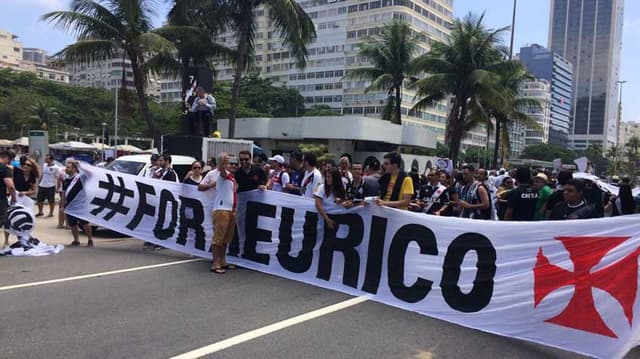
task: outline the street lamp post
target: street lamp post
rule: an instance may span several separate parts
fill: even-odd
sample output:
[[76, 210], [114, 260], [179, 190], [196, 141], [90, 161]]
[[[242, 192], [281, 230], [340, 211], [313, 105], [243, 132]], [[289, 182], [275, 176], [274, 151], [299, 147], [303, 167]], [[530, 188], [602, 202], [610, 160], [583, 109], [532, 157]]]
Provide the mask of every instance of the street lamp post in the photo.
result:
[[517, 0], [514, 0], [513, 3], [512, 26], [511, 24], [510, 46], [509, 59], [513, 59], [514, 38], [515, 31], [516, 13], [517, 4]]
[[102, 127], [102, 135], [101, 139], [102, 145], [102, 160], [105, 161], [105, 131], [106, 123], [102, 122], [104, 123], [101, 123]]
[[621, 145], [620, 140], [621, 127], [622, 111], [622, 97], [623, 85], [629, 81], [623, 80], [621, 81], [615, 81], [620, 85], [619, 98], [617, 116], [617, 125], [616, 142], [619, 146]]
[[116, 86], [115, 91], [115, 103], [114, 120], [115, 124], [114, 135], [114, 155], [117, 159], [118, 138], [118, 90], [119, 90]]

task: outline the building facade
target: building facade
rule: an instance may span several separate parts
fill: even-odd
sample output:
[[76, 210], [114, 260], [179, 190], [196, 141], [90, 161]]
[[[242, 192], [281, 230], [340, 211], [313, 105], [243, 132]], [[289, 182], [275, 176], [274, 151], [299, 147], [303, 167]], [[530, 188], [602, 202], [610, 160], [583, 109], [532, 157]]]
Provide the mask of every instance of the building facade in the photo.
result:
[[541, 106], [524, 106], [520, 111], [538, 124], [539, 129], [530, 128], [526, 127], [524, 138], [524, 146], [542, 143], [548, 143], [550, 136], [551, 108], [552, 96], [550, 83], [547, 80], [541, 79], [525, 81], [521, 86], [520, 91], [520, 98], [535, 101]]
[[616, 103], [620, 65], [620, 60], [624, 4], [624, 0], [551, 0], [551, 9], [549, 39], [549, 46], [551, 50], [573, 63], [574, 95], [572, 105], [572, 122], [570, 134], [570, 147], [577, 149], [587, 148], [591, 144], [599, 144], [606, 148], [617, 142]]
[[0, 30], [0, 67], [13, 67], [11, 68], [19, 67], [22, 61], [23, 57], [23, 46], [22, 42], [18, 41], [18, 36], [4, 30]]
[[[133, 72], [130, 61], [121, 51], [117, 51], [112, 57], [86, 62], [80, 62], [64, 64], [64, 69], [70, 73], [70, 84], [78, 86], [103, 88], [110, 90], [123, 87], [122, 83], [124, 82], [124, 87], [131, 91], [135, 91], [135, 86], [133, 76]], [[146, 95], [160, 101], [160, 96], [161, 80], [153, 75], [149, 75], [147, 81], [147, 85], [145, 89]]]
[[510, 127], [510, 136], [511, 158], [517, 158], [527, 146], [542, 143], [549, 143], [551, 130], [551, 108], [552, 98], [551, 85], [548, 80], [539, 79], [525, 81], [520, 87], [519, 92], [519, 98], [526, 100], [533, 100], [541, 106], [530, 106], [524, 105], [518, 110], [537, 123], [538, 129], [529, 127], [521, 121], [513, 121]]
[[521, 48], [518, 56], [520, 60], [530, 73], [537, 78], [546, 80], [550, 83], [551, 89], [550, 120], [548, 142], [549, 144], [565, 148], [568, 146], [569, 135], [571, 131], [571, 121], [573, 78], [573, 67], [571, 63], [558, 54], [551, 51], [537, 44]]
[[0, 68], [9, 68], [15, 71], [21, 71], [35, 73], [40, 79], [63, 83], [69, 83], [69, 73], [59, 68], [49, 65], [47, 56], [45, 50], [33, 48], [24, 48], [22, 43], [17, 40], [18, 36], [0, 29]]
[[[257, 9], [256, 20], [255, 64], [252, 70], [272, 80], [274, 84], [283, 85], [298, 90], [305, 99], [305, 106], [326, 105], [338, 114], [374, 117], [381, 117], [387, 95], [383, 92], [364, 92], [371, 82], [365, 80], [346, 78], [351, 69], [370, 66], [366, 59], [358, 55], [358, 44], [368, 37], [378, 34], [382, 25], [396, 19], [402, 19], [408, 22], [419, 39], [419, 54], [429, 51], [431, 42], [445, 40], [450, 32], [453, 16], [453, 0], [297, 0], [300, 5], [314, 21], [318, 38], [308, 46], [309, 55], [306, 68], [302, 69], [297, 68], [294, 59], [271, 24], [268, 15], [269, 8]], [[447, 115], [447, 103], [443, 101], [424, 111], [411, 111], [415, 94], [405, 87], [403, 91], [402, 106], [403, 121], [436, 132], [439, 140], [443, 141]], [[218, 80], [232, 80], [234, 71], [229, 65], [219, 64]], [[229, 33], [217, 38], [218, 42], [233, 47], [236, 41], [234, 34]], [[168, 83], [163, 91], [167, 91], [165, 98], [177, 98], [175, 86]], [[483, 131], [478, 131], [478, 143], [487, 143]]]
[[46, 51], [42, 49], [34, 48], [23, 48], [23, 55], [22, 59], [24, 61], [45, 66], [48, 64], [48, 56]]
[[636, 122], [620, 122], [620, 145], [625, 147], [629, 140], [629, 139], [633, 137], [640, 138], [640, 123]]

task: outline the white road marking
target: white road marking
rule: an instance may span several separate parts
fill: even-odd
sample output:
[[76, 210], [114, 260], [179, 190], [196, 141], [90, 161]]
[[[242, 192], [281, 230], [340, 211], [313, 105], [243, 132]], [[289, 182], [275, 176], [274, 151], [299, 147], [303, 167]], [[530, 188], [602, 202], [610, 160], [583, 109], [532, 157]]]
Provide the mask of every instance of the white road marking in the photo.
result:
[[183, 260], [144, 266], [123, 269], [97, 273], [76, 276], [57, 279], [42, 281], [20, 284], [0, 287], [0, 291], [45, 285], [78, 280], [99, 277], [144, 270], [158, 268], [175, 265], [193, 262], [203, 260], [199, 258], [193, 259]]
[[269, 325], [211, 344], [171, 358], [172, 359], [193, 359], [202, 357], [228, 348], [240, 344], [272, 333], [310, 320], [368, 301], [371, 296], [360, 296], [303, 314]]

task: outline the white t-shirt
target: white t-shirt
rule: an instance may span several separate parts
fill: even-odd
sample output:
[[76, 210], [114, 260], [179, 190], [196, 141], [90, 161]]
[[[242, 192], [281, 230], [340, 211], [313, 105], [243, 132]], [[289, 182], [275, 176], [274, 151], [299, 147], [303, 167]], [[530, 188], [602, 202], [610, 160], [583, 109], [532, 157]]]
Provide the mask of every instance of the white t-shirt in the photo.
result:
[[274, 171], [271, 176], [272, 191], [273, 190], [279, 192], [283, 192], [286, 185], [290, 183], [290, 177], [288, 173], [283, 171], [277, 171], [279, 172]]
[[235, 210], [236, 206], [236, 192], [237, 188], [235, 178], [229, 173], [226, 178], [221, 176], [218, 173], [217, 180], [215, 200], [213, 208], [214, 211], [219, 210], [231, 211]]
[[327, 198], [325, 195], [325, 188], [324, 184], [320, 184], [316, 192], [315, 191], [314, 196], [322, 199], [324, 205], [330, 204], [334, 205], [336, 199], [333, 193], [331, 193]]
[[323, 182], [322, 175], [318, 169], [314, 169], [312, 172], [306, 171], [302, 181], [302, 194], [304, 197], [313, 198], [314, 194], [318, 189], [318, 188]]
[[218, 178], [220, 177], [220, 173], [218, 169], [213, 169], [207, 173], [201, 181], [200, 184], [209, 185], [216, 183]]
[[50, 165], [44, 162], [42, 170], [42, 175], [39, 186], [43, 188], [51, 188], [56, 186], [56, 181], [59, 175], [60, 170], [61, 169], [54, 164]]

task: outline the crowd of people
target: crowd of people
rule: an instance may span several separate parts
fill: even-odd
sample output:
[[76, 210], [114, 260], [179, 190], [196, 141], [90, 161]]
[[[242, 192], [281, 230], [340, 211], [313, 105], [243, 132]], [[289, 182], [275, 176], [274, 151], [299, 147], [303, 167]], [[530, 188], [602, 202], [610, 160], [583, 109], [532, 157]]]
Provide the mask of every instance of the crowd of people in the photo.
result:
[[[314, 153], [292, 152], [288, 163], [282, 155], [271, 156], [266, 164], [252, 162], [250, 152], [241, 152], [238, 157], [229, 156], [229, 172], [235, 176], [239, 192], [256, 189], [269, 190], [315, 198], [319, 213], [329, 222], [324, 210], [326, 205], [339, 205], [347, 208], [368, 203], [432, 215], [475, 219], [528, 221], [543, 220], [584, 219], [635, 213], [635, 203], [632, 195], [630, 179], [613, 177], [613, 184], [619, 187], [619, 192], [616, 196], [598, 187], [596, 183], [588, 180], [574, 179], [569, 169], [554, 173], [541, 169], [535, 172], [526, 166], [509, 171], [503, 169], [492, 171], [466, 164], [450, 173], [442, 169], [434, 168], [421, 175], [414, 171], [407, 173], [401, 169], [402, 160], [400, 154], [392, 152], [385, 155], [382, 164], [376, 159], [368, 159], [366, 163], [352, 162], [349, 154], [344, 154], [337, 163], [329, 160], [319, 164]], [[218, 176], [213, 166], [206, 167], [202, 161], [196, 161], [183, 182], [203, 187], [202, 181], [212, 183], [208, 176]]]
[[[376, 158], [369, 158], [364, 163], [352, 162], [350, 154], [341, 155], [337, 163], [331, 160], [320, 163], [314, 153], [291, 152], [288, 162], [281, 154], [271, 157], [265, 165], [248, 151], [243, 151], [236, 155], [222, 154], [220, 158], [194, 162], [182, 182], [196, 187], [201, 191], [217, 188], [214, 210], [215, 236], [212, 240], [215, 260], [211, 270], [220, 274], [229, 267], [224, 258], [226, 247], [233, 236], [235, 220], [236, 193], [254, 190], [266, 190], [286, 193], [314, 199], [317, 210], [328, 229], [335, 229], [335, 224], [327, 213], [329, 207], [341, 206], [347, 208], [364, 205], [385, 206], [429, 215], [487, 220], [523, 221], [581, 219], [630, 214], [636, 213], [630, 178], [612, 177], [613, 184], [620, 188], [617, 196], [605, 191], [592, 181], [574, 179], [571, 171], [552, 172], [521, 167], [510, 171], [503, 169], [492, 171], [466, 164], [450, 173], [443, 169], [433, 168], [421, 175], [414, 169], [408, 173], [402, 170], [402, 156], [394, 151], [384, 155], [382, 164]], [[78, 230], [82, 226], [88, 236], [88, 245], [92, 247], [91, 227], [87, 222], [64, 214], [64, 192], [69, 185], [78, 180], [79, 169], [76, 161], [67, 161], [65, 169], [56, 168], [52, 156], [47, 156], [41, 169], [35, 161], [26, 156], [15, 159], [9, 151], [2, 151], [0, 155], [0, 191], [7, 194], [9, 201], [0, 201], [0, 223], [4, 222], [8, 202], [14, 203], [23, 197], [35, 197], [38, 211], [36, 216], [44, 216], [44, 202], [49, 204], [48, 218], [55, 215], [55, 193], [60, 194], [59, 219], [58, 228], [72, 228], [73, 246], [79, 245]], [[146, 177], [175, 182], [178, 175], [172, 168], [170, 154], [151, 155], [151, 165], [142, 175]], [[8, 234], [4, 243], [8, 245]]]

